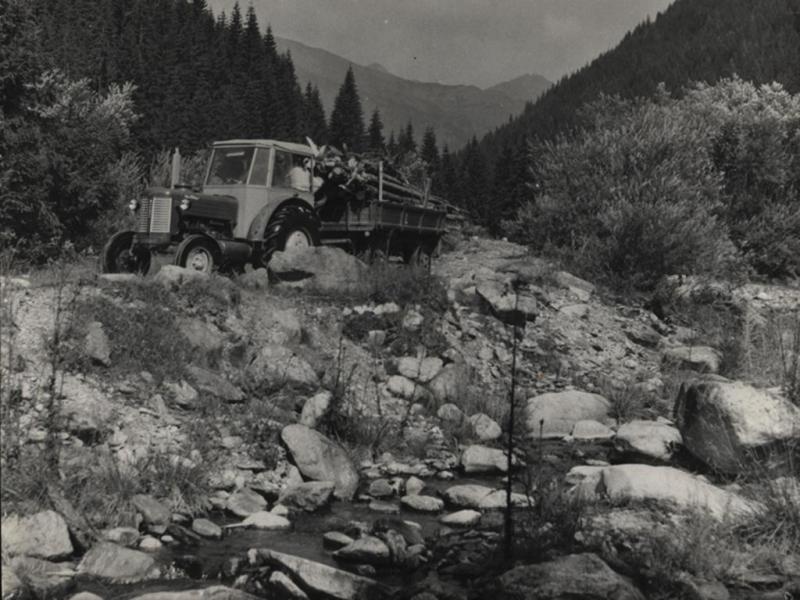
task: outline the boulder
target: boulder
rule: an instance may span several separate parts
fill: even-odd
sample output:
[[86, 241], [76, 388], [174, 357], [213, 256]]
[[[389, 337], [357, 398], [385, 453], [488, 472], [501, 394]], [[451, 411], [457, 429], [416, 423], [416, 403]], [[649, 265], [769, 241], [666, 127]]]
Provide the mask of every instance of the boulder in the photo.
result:
[[420, 494], [425, 487], [424, 481], [414, 476], [408, 478], [405, 484], [405, 490], [407, 495], [411, 496]]
[[395, 487], [391, 484], [389, 480], [382, 478], [371, 481], [368, 491], [369, 495], [376, 498], [385, 498], [393, 496], [397, 491]]
[[165, 383], [164, 386], [171, 394], [174, 403], [178, 406], [185, 409], [192, 409], [197, 407], [199, 398], [199, 393], [190, 385], [185, 381], [182, 380], [180, 383]]
[[379, 538], [372, 536], [364, 536], [341, 548], [333, 553], [335, 559], [345, 562], [350, 562], [380, 566], [389, 565], [391, 562], [391, 555], [389, 547]]
[[147, 593], [133, 597], [131, 600], [258, 600], [258, 597], [254, 596], [243, 591], [219, 585], [202, 588], [178, 591], [162, 591]]
[[149, 527], [153, 527], [166, 526], [171, 522], [172, 512], [170, 508], [150, 495], [138, 494], [132, 497], [131, 501], [135, 509], [142, 515], [143, 523]]
[[735, 473], [739, 471], [760, 454], [767, 454], [773, 451], [788, 452], [787, 448], [793, 441], [800, 440], [800, 409], [778, 394], [741, 383], [711, 382], [701, 382], [689, 386], [681, 391], [675, 405], [675, 418], [686, 448], [710, 467], [726, 473]]
[[715, 486], [700, 478], [672, 467], [635, 464], [607, 466], [602, 468], [598, 491], [615, 501], [647, 500], [665, 504], [685, 510], [706, 510], [710, 515], [719, 520], [729, 517], [735, 518], [756, 516], [763, 508], [754, 502], [749, 501], [734, 493]]
[[436, 357], [416, 358], [418, 357], [401, 357], [398, 362], [398, 372], [405, 377], [422, 383], [426, 383], [432, 380], [441, 370], [443, 366], [443, 362], [440, 358]]
[[160, 551], [163, 545], [162, 542], [158, 539], [152, 536], [148, 535], [141, 539], [138, 546], [140, 550], [147, 552], [155, 552]]
[[221, 353], [225, 345], [226, 337], [216, 326], [203, 320], [196, 318], [183, 318], [178, 320], [178, 325], [182, 334], [187, 340], [192, 348], [208, 357], [212, 357]]
[[242, 402], [245, 397], [243, 392], [224, 377], [212, 372], [194, 365], [189, 365], [186, 368], [188, 374], [199, 391], [214, 397], [230, 403]]
[[319, 433], [303, 425], [296, 424], [285, 427], [281, 433], [281, 438], [286, 445], [296, 465], [304, 477], [316, 481], [331, 481], [335, 483], [334, 495], [340, 500], [351, 500], [359, 483], [358, 473], [345, 450], [340, 446]]
[[571, 433], [571, 437], [576, 440], [605, 440], [614, 437], [614, 431], [609, 427], [595, 420], [582, 420], [576, 422]]
[[387, 387], [388, 391], [395, 396], [408, 400], [413, 400], [420, 399], [424, 394], [424, 389], [420, 385], [409, 379], [401, 375], [392, 375], [387, 382]]
[[303, 357], [286, 347], [278, 345], [266, 345], [261, 347], [246, 369], [246, 375], [253, 386], [273, 389], [285, 385], [295, 386], [310, 389], [315, 389], [319, 387], [319, 380], [314, 369]]
[[115, 413], [115, 407], [109, 397], [108, 393], [92, 384], [73, 375], [64, 375], [61, 387], [61, 393], [63, 397], [61, 408], [66, 424], [67, 431], [84, 440], [96, 440], [102, 438], [110, 429], [110, 425]]
[[356, 600], [382, 597], [387, 594], [385, 587], [370, 579], [310, 560], [266, 549], [259, 549], [252, 553], [253, 562], [260, 564], [266, 564], [287, 573], [305, 590], [314, 595], [335, 600]]
[[400, 506], [394, 502], [379, 500], [371, 500], [368, 506], [369, 510], [380, 513], [387, 514], [399, 514], [400, 510]]
[[498, 282], [485, 281], [478, 285], [476, 289], [477, 294], [491, 313], [497, 318], [507, 324], [523, 326], [526, 321], [534, 321], [538, 313], [538, 306], [535, 298], [518, 294], [504, 285]]
[[284, 600], [308, 600], [308, 597], [287, 575], [280, 571], [273, 571], [270, 576], [269, 581], [270, 586], [274, 589], [277, 598]]
[[288, 487], [282, 492], [279, 498], [279, 503], [288, 507], [313, 512], [325, 506], [329, 503], [334, 492], [335, 484], [331, 482], [324, 481], [320, 482], [315, 481], [296, 484]]
[[289, 529], [291, 525], [290, 521], [285, 517], [266, 511], [260, 511], [249, 515], [240, 523], [228, 525], [225, 528], [247, 528], [263, 530], [282, 530]]
[[13, 514], [2, 519], [0, 542], [4, 556], [29, 556], [47, 559], [61, 559], [69, 556], [74, 552], [67, 525], [63, 517], [54, 511], [46, 510], [24, 518]]
[[11, 566], [3, 562], [0, 571], [1, 580], [0, 589], [0, 597], [4, 600], [23, 600], [29, 597], [30, 592]]
[[552, 277], [554, 282], [561, 287], [568, 290], [573, 289], [577, 289], [582, 290], [590, 294], [594, 292], [595, 288], [595, 285], [568, 272], [564, 271], [556, 271]]
[[202, 518], [198, 518], [193, 520], [191, 525], [192, 531], [205, 538], [216, 539], [220, 539], [222, 536], [222, 528], [208, 519]]
[[320, 421], [327, 413], [329, 409], [331, 400], [333, 396], [330, 391], [324, 390], [307, 399], [303, 406], [299, 420], [300, 424], [313, 429], [317, 426]]
[[493, 473], [500, 472], [505, 473], [508, 469], [508, 458], [506, 454], [503, 450], [480, 445], [472, 445], [465, 449], [461, 456], [461, 463], [466, 473]]
[[336, 531], [328, 532], [323, 535], [323, 546], [326, 548], [335, 550], [341, 548], [350, 544], [354, 541], [353, 538], [343, 533]]
[[476, 413], [468, 418], [477, 439], [483, 442], [493, 441], [499, 438], [502, 434], [502, 430], [499, 424], [486, 414], [482, 413]]
[[464, 421], [465, 416], [462, 410], [454, 404], [450, 403], [445, 403], [440, 406], [437, 411], [437, 417], [445, 423], [456, 426], [460, 425]]
[[250, 345], [258, 346], [263, 344], [284, 345], [290, 345], [300, 343], [303, 337], [303, 328], [296, 309], [271, 309], [262, 311], [252, 316], [253, 321], [249, 326]]
[[244, 518], [264, 510], [267, 506], [267, 501], [258, 493], [248, 488], [243, 488], [234, 492], [228, 497], [226, 505], [227, 510], [237, 516]]
[[101, 322], [93, 321], [88, 324], [87, 331], [84, 341], [84, 349], [86, 354], [93, 362], [98, 363], [106, 367], [111, 366], [111, 353], [110, 342]]
[[429, 383], [428, 388], [435, 399], [440, 403], [457, 403], [469, 378], [468, 368], [465, 364], [459, 363], [450, 363], [443, 368]]
[[107, 542], [101, 542], [92, 547], [84, 556], [78, 567], [78, 572], [84, 575], [97, 578], [109, 583], [117, 584], [132, 583], [159, 577], [161, 573], [153, 557], [143, 552], [126, 548]]
[[657, 421], [635, 420], [619, 426], [613, 443], [617, 451], [626, 455], [632, 454], [639, 455], [661, 461], [668, 462], [682, 443], [682, 437], [678, 429], [671, 425]]
[[444, 507], [444, 502], [439, 498], [421, 495], [409, 495], [401, 498], [400, 501], [403, 506], [411, 510], [418, 512], [440, 512]]
[[551, 561], [530, 565], [518, 566], [500, 576], [500, 590], [504, 597], [535, 600], [564, 600], [568, 599], [595, 600], [644, 600], [645, 596], [625, 578], [615, 572], [595, 554], [579, 554], [560, 557]]
[[478, 524], [481, 518], [481, 513], [475, 510], [466, 509], [442, 516], [439, 520], [442, 524], [453, 527], [473, 527]]
[[467, 508], [480, 509], [482, 501], [496, 491], [492, 488], [477, 484], [460, 484], [448, 488], [444, 493], [445, 499], [450, 505], [461, 508]]
[[72, 564], [66, 563], [56, 563], [28, 556], [19, 556], [12, 559], [7, 567], [23, 582], [24, 586], [34, 597], [43, 599], [52, 598], [64, 598], [74, 586], [74, 581], [76, 574]]
[[339, 248], [328, 246], [317, 246], [283, 252], [276, 252], [272, 255], [269, 266], [270, 271], [280, 282], [301, 282], [301, 285], [309, 285], [318, 291], [326, 293], [355, 293], [363, 287], [368, 270], [367, 266], [354, 256]]
[[132, 547], [137, 544], [140, 537], [138, 529], [131, 527], [117, 527], [105, 530], [101, 534], [104, 540], [128, 547]]
[[592, 420], [603, 422], [608, 419], [611, 406], [608, 400], [597, 394], [574, 390], [569, 390], [561, 392], [546, 393], [528, 399], [526, 409], [526, 421], [529, 435], [537, 440], [540, 436], [545, 439], [561, 438], [571, 434], [576, 423], [583, 420]]
[[665, 364], [679, 368], [695, 371], [702, 373], [709, 373], [713, 374], [718, 373], [722, 358], [721, 353], [717, 350], [707, 346], [679, 346], [665, 350], [662, 359]]

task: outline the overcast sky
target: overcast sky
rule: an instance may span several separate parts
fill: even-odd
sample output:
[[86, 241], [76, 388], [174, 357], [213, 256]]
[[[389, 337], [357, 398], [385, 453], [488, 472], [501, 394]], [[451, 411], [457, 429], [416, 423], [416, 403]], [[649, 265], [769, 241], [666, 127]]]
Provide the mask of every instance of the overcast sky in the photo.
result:
[[[252, 0], [262, 26], [270, 22], [276, 35], [328, 50], [360, 64], [380, 63], [393, 73], [411, 79], [449, 83], [469, 83], [485, 87], [528, 73], [539, 73], [552, 81], [582, 66], [600, 53], [614, 46], [630, 28], [667, 7], [672, 0], [320, 0]], [[211, 8], [230, 10], [236, 0], [208, 0]], [[244, 11], [250, 2], [243, 0], [239, 3]]]

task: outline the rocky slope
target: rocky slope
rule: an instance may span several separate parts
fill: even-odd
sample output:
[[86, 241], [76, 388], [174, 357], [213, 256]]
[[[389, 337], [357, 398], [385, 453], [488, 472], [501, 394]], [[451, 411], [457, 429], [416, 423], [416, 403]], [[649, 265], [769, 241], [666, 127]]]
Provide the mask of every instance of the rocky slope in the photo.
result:
[[[756, 387], [718, 375], [726, 363], [723, 349], [707, 346], [696, 331], [663, 321], [643, 308], [616, 303], [601, 290], [510, 243], [471, 238], [433, 262], [434, 278], [393, 265], [368, 268], [340, 251], [324, 247], [273, 259], [274, 281], [258, 270], [235, 278], [208, 278], [170, 266], [145, 281], [126, 276], [91, 277], [61, 285], [26, 277], [3, 278], [3, 486], [3, 597], [60, 597], [89, 588], [115, 598], [117, 587], [90, 587], [134, 582], [144, 594], [147, 581], [201, 576], [221, 579], [225, 586], [146, 594], [141, 598], [482, 598], [489, 594], [511, 598], [771, 598], [798, 592], [800, 557], [788, 534], [761, 544], [753, 525], [800, 506], [796, 456], [800, 431], [800, 410], [777, 388]], [[516, 531], [514, 564], [501, 560], [511, 371], [516, 361], [516, 450], [512, 462]], [[799, 290], [752, 286], [716, 292], [748, 315], [800, 306]], [[681, 280], [672, 288], [677, 302], [692, 304], [709, 295], [708, 287]], [[47, 456], [57, 447], [60, 474], [42, 491]], [[212, 569], [202, 559], [218, 546], [226, 558]], [[51, 344], [55, 321], [61, 340]]]

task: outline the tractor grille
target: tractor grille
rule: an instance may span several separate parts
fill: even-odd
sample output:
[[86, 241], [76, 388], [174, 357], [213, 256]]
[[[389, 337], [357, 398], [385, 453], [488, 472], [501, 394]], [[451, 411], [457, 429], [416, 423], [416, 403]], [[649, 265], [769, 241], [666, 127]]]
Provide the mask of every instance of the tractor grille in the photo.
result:
[[150, 221], [150, 212], [152, 201], [148, 196], [140, 200], [140, 205], [139, 209], [136, 213], [136, 231], [142, 233], [149, 233]]
[[172, 202], [169, 197], [154, 197], [150, 207], [150, 214], [149, 233], [169, 233], [171, 224]]

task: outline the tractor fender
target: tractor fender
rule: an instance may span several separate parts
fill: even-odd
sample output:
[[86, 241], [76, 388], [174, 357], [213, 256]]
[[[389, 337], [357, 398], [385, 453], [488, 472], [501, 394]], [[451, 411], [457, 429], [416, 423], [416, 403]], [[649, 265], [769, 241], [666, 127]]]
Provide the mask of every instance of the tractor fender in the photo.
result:
[[301, 210], [314, 214], [316, 214], [314, 209], [309, 203], [297, 198], [291, 198], [283, 201], [273, 208], [270, 204], [261, 209], [251, 223], [248, 232], [247, 239], [251, 241], [263, 241], [267, 227], [273, 215], [282, 208], [290, 206], [294, 206]]

